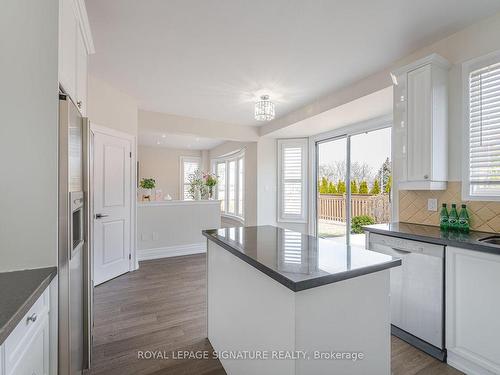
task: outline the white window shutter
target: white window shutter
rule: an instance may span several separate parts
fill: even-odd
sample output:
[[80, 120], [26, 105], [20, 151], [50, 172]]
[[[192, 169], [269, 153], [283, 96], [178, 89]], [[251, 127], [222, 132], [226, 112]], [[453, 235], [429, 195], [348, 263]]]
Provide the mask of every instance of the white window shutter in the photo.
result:
[[278, 189], [279, 215], [279, 221], [288, 222], [306, 222], [306, 182], [307, 178], [306, 174], [307, 168], [307, 139], [294, 139], [292, 140], [278, 140], [279, 157], [278, 170], [280, 180]]
[[471, 196], [500, 196], [500, 62], [472, 71], [469, 75], [469, 151], [469, 192]]

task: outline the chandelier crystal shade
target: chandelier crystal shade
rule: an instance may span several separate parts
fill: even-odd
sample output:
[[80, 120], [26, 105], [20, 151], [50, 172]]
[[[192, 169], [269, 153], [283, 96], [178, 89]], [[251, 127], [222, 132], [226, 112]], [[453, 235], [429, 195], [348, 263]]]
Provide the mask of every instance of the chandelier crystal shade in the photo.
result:
[[270, 121], [274, 119], [275, 115], [275, 107], [274, 103], [270, 101], [269, 95], [261, 95], [260, 100], [255, 103], [255, 119], [258, 121]]

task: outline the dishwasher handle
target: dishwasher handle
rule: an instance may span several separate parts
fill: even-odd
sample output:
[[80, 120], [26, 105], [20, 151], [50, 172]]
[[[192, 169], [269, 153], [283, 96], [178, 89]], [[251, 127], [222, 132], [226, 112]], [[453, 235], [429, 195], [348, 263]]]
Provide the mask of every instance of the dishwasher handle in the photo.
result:
[[393, 247], [392, 246], [392, 250], [393, 250], [397, 253], [402, 254], [400, 255], [405, 255], [413, 252], [409, 250], [407, 250], [401, 249]]
[[427, 255], [440, 258], [444, 258], [444, 246], [442, 245], [431, 244], [423, 242], [399, 238], [380, 234], [370, 233], [368, 237], [368, 248], [372, 251], [374, 245], [376, 245], [391, 249], [393, 253], [403, 256], [411, 253]]

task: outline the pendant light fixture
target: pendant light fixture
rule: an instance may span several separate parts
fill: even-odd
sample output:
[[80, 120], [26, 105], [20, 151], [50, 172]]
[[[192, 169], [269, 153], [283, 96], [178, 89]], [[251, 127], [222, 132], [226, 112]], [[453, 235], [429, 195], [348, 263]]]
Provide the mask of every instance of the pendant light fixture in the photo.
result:
[[258, 121], [270, 121], [274, 119], [275, 115], [275, 107], [274, 103], [270, 101], [269, 95], [261, 95], [260, 100], [255, 103], [255, 119]]

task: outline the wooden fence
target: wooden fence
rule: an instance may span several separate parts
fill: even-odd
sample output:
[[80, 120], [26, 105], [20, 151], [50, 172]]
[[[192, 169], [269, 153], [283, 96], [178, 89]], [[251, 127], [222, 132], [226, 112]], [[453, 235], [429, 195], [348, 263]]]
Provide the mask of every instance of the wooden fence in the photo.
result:
[[[390, 218], [390, 203], [388, 194], [380, 194], [376, 195], [352, 195], [351, 200], [351, 217], [365, 215], [373, 217], [376, 223], [380, 223], [389, 222]], [[323, 194], [318, 196], [318, 219], [340, 222], [346, 222], [346, 199], [345, 195], [325, 195]]]

